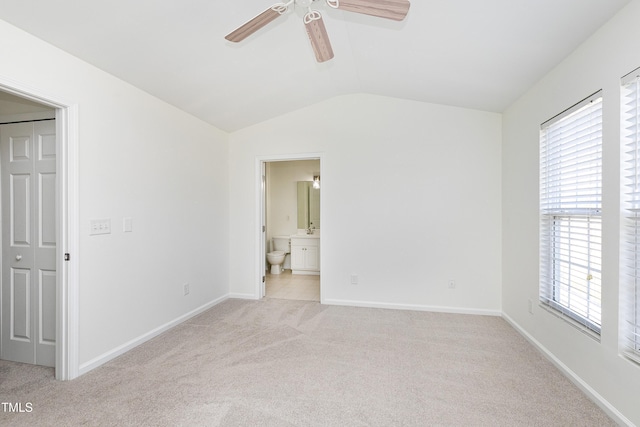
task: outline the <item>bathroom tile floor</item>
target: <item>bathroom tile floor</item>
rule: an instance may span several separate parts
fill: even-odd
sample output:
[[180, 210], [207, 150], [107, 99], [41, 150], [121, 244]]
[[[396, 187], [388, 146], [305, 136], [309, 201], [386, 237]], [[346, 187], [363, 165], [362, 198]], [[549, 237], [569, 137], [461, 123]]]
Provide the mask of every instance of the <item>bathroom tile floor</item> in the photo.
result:
[[320, 301], [320, 275], [293, 275], [291, 270], [286, 270], [278, 275], [274, 275], [268, 272], [266, 276], [266, 298], [271, 298], [297, 300]]

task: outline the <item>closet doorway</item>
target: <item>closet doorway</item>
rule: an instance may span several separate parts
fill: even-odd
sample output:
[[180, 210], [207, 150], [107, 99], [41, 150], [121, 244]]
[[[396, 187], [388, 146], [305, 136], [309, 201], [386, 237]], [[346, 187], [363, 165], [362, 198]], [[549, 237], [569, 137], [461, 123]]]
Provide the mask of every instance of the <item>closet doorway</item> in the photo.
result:
[[21, 120], [0, 120], [0, 195], [2, 232], [1, 295], [1, 331], [0, 358], [4, 360], [54, 367], [56, 343], [56, 212], [56, 132], [55, 119], [29, 119], [30, 114], [24, 114]]
[[37, 89], [0, 76], [0, 123], [4, 123], [2, 132], [6, 137], [1, 144], [0, 174], [2, 225], [2, 273], [0, 315], [0, 358], [55, 367], [55, 379], [69, 380], [79, 376], [78, 351], [78, 294], [77, 290], [78, 264], [78, 191], [77, 182], [78, 106], [60, 101]]

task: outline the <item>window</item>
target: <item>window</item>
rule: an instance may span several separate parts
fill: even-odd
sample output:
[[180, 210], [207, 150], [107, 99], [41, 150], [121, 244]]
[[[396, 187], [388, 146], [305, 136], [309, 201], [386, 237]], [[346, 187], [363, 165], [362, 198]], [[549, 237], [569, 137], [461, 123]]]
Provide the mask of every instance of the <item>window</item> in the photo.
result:
[[601, 325], [601, 201], [602, 137], [602, 92], [598, 92], [541, 125], [540, 138], [540, 301], [550, 310], [584, 329], [599, 334]]
[[621, 295], [620, 299], [621, 331], [621, 345], [623, 353], [636, 361], [640, 363], [640, 105], [640, 68], [622, 78], [621, 104], [622, 176], [622, 197], [621, 195], [623, 213], [622, 217], [621, 260]]

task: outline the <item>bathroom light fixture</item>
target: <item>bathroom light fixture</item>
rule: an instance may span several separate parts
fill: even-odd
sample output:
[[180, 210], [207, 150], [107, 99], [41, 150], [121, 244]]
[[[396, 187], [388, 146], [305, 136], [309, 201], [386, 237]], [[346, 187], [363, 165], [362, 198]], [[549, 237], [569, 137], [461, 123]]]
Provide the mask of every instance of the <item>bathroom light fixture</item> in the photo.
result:
[[317, 176], [313, 176], [313, 188], [318, 189], [320, 188], [320, 177], [319, 175]]

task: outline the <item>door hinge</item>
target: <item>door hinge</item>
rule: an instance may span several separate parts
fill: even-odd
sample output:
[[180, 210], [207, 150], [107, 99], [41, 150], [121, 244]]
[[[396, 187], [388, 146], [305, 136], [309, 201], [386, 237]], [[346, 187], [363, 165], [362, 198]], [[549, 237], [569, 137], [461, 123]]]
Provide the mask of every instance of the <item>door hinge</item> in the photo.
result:
[[266, 276], [263, 275], [262, 278], [262, 282], [265, 283], [266, 281]]
[[262, 232], [265, 232], [266, 231], [266, 227], [264, 224], [262, 227]]
[[70, 261], [70, 255], [69, 253], [65, 253], [64, 256], [64, 260], [66, 261]]

